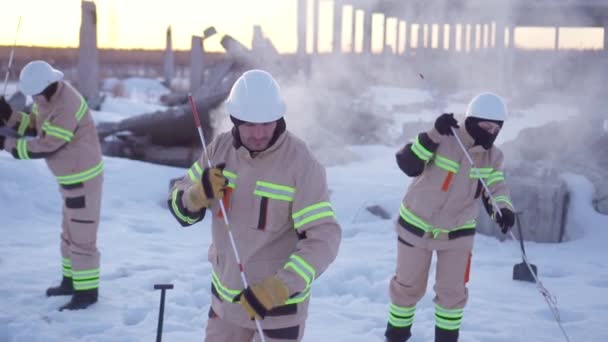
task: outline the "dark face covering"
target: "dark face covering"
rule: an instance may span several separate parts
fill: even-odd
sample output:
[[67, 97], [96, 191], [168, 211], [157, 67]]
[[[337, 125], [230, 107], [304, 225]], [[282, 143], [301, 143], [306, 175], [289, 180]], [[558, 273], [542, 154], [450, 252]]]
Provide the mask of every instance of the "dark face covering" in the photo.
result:
[[465, 127], [467, 131], [471, 136], [474, 140], [474, 145], [478, 145], [483, 147], [484, 149], [489, 150], [492, 146], [499, 132], [493, 134], [480, 127], [478, 123], [485, 121], [493, 122], [497, 124], [502, 127], [504, 121], [499, 121], [483, 119], [478, 118], [474, 117], [467, 117], [465, 120]]
[[[245, 121], [240, 120], [230, 116], [231, 121], [233, 122], [234, 126], [231, 131], [233, 138], [233, 146], [237, 149], [242, 146], [249, 150], [250, 153], [258, 153], [263, 151], [251, 151], [242, 143], [240, 135], [237, 127], [245, 123]], [[277, 120], [277, 124], [275, 130], [271, 139], [266, 149], [270, 148], [278, 139], [281, 135], [286, 129], [286, 123], [283, 117], [282, 119]]]
[[44, 96], [47, 102], [49, 102], [51, 97], [55, 94], [57, 90], [58, 84], [59, 83], [55, 82], [46, 87], [46, 88], [39, 94]]

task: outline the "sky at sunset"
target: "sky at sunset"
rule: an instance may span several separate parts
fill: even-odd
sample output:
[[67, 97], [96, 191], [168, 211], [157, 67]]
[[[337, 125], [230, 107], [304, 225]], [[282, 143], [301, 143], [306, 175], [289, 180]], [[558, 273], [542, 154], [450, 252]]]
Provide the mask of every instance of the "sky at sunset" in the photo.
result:
[[[229, 34], [250, 47], [253, 25], [261, 25], [264, 32], [272, 41], [280, 52], [293, 52], [297, 49], [296, 32], [296, 14], [297, 0], [215, 0], [182, 0], [160, 1], [138, 0], [97, 0], [98, 34], [98, 46], [104, 48], [134, 48], [157, 49], [165, 47], [165, 30], [169, 24], [173, 29], [173, 44], [175, 49], [190, 49], [191, 35], [200, 35], [206, 27], [214, 25], [220, 34], [204, 43], [207, 50], [222, 51], [219, 41], [222, 34]], [[0, 45], [13, 45], [18, 18], [23, 16], [17, 44], [24, 45], [71, 47], [77, 46], [81, 16], [80, 0], [4, 0], [11, 2], [10, 6], [4, 6], [0, 12]], [[603, 28], [560, 28], [560, 48], [601, 48], [603, 44]], [[555, 28], [517, 28], [515, 36], [516, 45], [523, 48], [553, 48]], [[320, 4], [318, 49], [322, 52], [331, 50], [333, 20], [333, 1], [321, 0]], [[351, 45], [352, 7], [346, 6], [343, 13], [342, 49], [349, 50]], [[383, 15], [375, 14], [372, 19], [373, 32], [372, 47], [375, 51], [381, 50]], [[360, 51], [362, 47], [361, 41], [362, 27], [358, 24], [355, 28], [355, 50]], [[395, 19], [388, 19], [387, 26], [392, 33], [404, 28]], [[386, 38], [394, 50], [396, 36], [390, 32]], [[364, 12], [357, 10], [355, 14], [356, 22], [360, 22]], [[308, 51], [312, 50], [312, 36], [309, 28]]]

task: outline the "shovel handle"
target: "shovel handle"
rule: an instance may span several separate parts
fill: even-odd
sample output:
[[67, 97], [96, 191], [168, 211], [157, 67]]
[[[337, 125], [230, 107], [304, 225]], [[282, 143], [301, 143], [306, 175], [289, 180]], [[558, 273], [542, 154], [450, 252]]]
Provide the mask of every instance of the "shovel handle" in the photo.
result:
[[521, 249], [524, 256], [526, 255], [525, 249], [523, 241], [523, 235], [519, 216], [520, 212], [516, 212], [515, 215], [517, 227], [519, 235], [519, 240]]

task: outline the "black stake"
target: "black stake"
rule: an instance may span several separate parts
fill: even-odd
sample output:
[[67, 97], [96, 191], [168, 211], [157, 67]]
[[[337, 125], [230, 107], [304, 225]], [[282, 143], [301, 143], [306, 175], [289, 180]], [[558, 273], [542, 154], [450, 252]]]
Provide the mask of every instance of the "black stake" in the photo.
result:
[[161, 291], [161, 298], [160, 303], [159, 316], [156, 341], [161, 342], [162, 336], [163, 319], [164, 313], [165, 293], [167, 289], [172, 289], [174, 288], [173, 284], [156, 284], [155, 283], [154, 288], [156, 290], [160, 289]]

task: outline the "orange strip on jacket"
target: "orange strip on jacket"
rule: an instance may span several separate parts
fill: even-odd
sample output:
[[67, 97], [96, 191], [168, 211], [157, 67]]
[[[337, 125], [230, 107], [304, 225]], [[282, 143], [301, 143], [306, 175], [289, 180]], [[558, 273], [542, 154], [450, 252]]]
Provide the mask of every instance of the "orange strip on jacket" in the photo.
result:
[[465, 272], [465, 284], [469, 282], [470, 275], [470, 271], [471, 263], [472, 253], [469, 253], [468, 260]]
[[[222, 199], [224, 206], [225, 209], [228, 210], [230, 201], [230, 197], [232, 190], [232, 188], [226, 188], [225, 191], [223, 199]], [[218, 214], [217, 214], [219, 218], [223, 218], [222, 212], [220, 207], [220, 209], [218, 209]]]
[[443, 192], [447, 192], [451, 183], [452, 179], [454, 174], [452, 172], [448, 172], [441, 188]]

